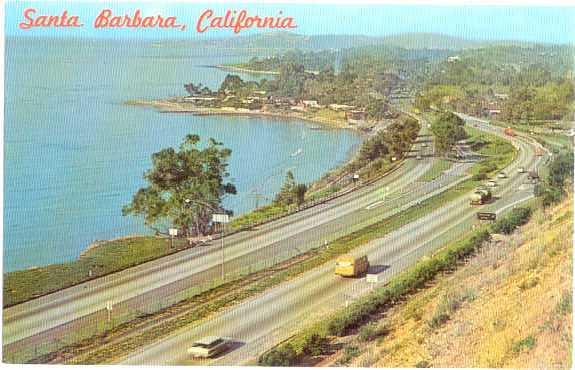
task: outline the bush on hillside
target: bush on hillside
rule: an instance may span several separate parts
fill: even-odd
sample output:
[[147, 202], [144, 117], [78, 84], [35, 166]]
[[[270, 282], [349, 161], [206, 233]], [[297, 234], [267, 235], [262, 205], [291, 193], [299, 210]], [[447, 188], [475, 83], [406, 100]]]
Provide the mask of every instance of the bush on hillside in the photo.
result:
[[261, 356], [258, 361], [258, 364], [262, 366], [291, 366], [295, 364], [297, 360], [297, 356], [295, 351], [290, 344], [284, 344], [272, 349]]
[[513, 209], [508, 215], [495, 222], [492, 227], [493, 232], [497, 233], [510, 234], [518, 227], [525, 224], [529, 219], [533, 211], [528, 207], [519, 207]]

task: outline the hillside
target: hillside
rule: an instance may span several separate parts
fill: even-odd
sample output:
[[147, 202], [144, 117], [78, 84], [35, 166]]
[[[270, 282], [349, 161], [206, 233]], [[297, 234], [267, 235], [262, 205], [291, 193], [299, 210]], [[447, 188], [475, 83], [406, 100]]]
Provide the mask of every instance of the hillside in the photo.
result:
[[305, 35], [282, 31], [223, 38], [215, 38], [197, 42], [198, 44], [211, 45], [221, 48], [273, 49], [277, 50], [282, 49], [318, 50], [327, 49], [342, 49], [378, 45], [382, 45], [392, 48], [400, 48], [408, 50], [460, 50], [484, 47], [490, 45], [526, 46], [532, 44], [526, 42], [504, 41], [484, 41], [470, 40], [443, 34], [427, 33], [408, 33], [384, 36], [348, 35]]
[[572, 196], [561, 204], [545, 212], [538, 210], [529, 223], [510, 236], [499, 236], [455, 272], [444, 276], [391, 310], [379, 321], [371, 323], [372, 331], [380, 335], [375, 339], [361, 339], [361, 333], [342, 339], [341, 349], [321, 362], [318, 366], [393, 367], [485, 367], [571, 368], [572, 318], [572, 239], [573, 221]]
[[401, 47], [407, 49], [419, 49], [442, 50], [459, 50], [479, 47], [486, 44], [485, 42], [470, 40], [442, 34], [426, 33], [407, 33], [382, 37], [381, 41], [387, 45]]

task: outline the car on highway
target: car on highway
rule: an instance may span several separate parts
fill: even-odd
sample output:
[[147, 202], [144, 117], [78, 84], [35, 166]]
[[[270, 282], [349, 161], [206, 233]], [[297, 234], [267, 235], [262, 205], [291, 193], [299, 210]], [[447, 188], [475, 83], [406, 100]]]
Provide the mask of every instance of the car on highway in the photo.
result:
[[518, 173], [524, 173], [526, 172], [524, 167], [519, 167], [518, 169]]
[[422, 156], [421, 155], [417, 155], [416, 158], [417, 160], [421, 160], [422, 158]]
[[187, 353], [193, 357], [198, 358], [211, 358], [216, 356], [226, 351], [229, 347], [230, 341], [229, 339], [215, 336], [209, 336], [200, 339], [193, 343], [192, 346], [188, 348]]
[[501, 179], [506, 178], [507, 178], [507, 174], [505, 172], [501, 172], [498, 174], [498, 178], [503, 178]]
[[486, 182], [486, 185], [489, 187], [496, 187], [497, 185], [496, 181], [492, 180], [490, 180]]
[[427, 147], [427, 143], [423, 143], [422, 146], [423, 147]]
[[338, 257], [336, 261], [335, 274], [345, 277], [358, 277], [368, 272], [369, 266], [369, 262], [367, 256], [355, 257], [351, 255], [343, 255]]
[[473, 192], [470, 197], [470, 204], [473, 205], [481, 205], [485, 204], [491, 200], [492, 198], [492, 194], [490, 190], [488, 188], [480, 187]]

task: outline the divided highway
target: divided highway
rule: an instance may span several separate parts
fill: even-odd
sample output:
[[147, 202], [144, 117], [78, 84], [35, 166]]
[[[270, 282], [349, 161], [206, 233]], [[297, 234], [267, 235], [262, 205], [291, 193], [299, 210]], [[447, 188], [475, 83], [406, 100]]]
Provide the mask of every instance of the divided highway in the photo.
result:
[[[327, 264], [277, 287], [264, 294], [222, 312], [198, 326], [185, 329], [161, 341], [136, 351], [121, 363], [128, 364], [202, 364], [237, 365], [255, 359], [259, 354], [290, 335], [297, 329], [348, 303], [357, 297], [368, 292], [373, 287], [363, 279], [344, 279], [333, 274], [333, 264]], [[536, 168], [542, 159], [534, 155], [535, 142], [519, 137], [509, 138], [519, 150], [516, 160], [507, 169], [509, 179], [501, 180], [494, 192], [496, 202], [478, 207], [470, 206], [466, 196], [448, 203], [435, 211], [385, 236], [357, 249], [355, 255], [367, 254], [372, 264], [380, 266], [383, 270], [380, 274], [380, 284], [386, 282], [399, 272], [412, 265], [424, 255], [444, 245], [472, 227], [476, 221], [475, 215], [478, 210], [500, 213], [528, 199], [533, 197], [533, 185], [525, 183], [525, 175], [519, 174], [517, 170], [520, 166], [529, 169]], [[194, 340], [207, 335], [228, 336], [239, 342], [238, 347], [221, 358], [204, 362], [192, 362], [186, 354], [186, 350]], [[502, 136], [502, 130], [465, 116], [466, 121], [473, 123], [477, 128]]]
[[[157, 302], [168, 304], [175, 301], [191, 287], [219, 278], [221, 259], [220, 242], [215, 242], [209, 245], [184, 251], [42, 297], [3, 310], [3, 351], [7, 354], [44, 343], [55, 343], [68, 335], [107, 319], [106, 304], [112, 303], [114, 318], [145, 311], [151, 307], [157, 308]], [[469, 164], [457, 164], [451, 172], [430, 183], [418, 183], [414, 181], [432, 167], [433, 161], [408, 159], [400, 168], [378, 182], [331, 201], [261, 226], [256, 230], [241, 232], [225, 238], [226, 271], [231, 275], [239, 273], [246, 266], [262, 260], [275, 261], [291, 257], [388, 216], [458, 180], [461, 174]], [[431, 151], [431, 146], [425, 147], [415, 144], [422, 153]], [[388, 200], [381, 205], [382, 198]]]

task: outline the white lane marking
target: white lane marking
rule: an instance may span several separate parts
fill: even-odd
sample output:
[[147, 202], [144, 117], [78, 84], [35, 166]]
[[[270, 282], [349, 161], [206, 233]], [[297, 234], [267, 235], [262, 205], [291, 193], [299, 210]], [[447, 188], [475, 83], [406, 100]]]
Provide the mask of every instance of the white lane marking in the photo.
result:
[[378, 201], [367, 206], [365, 209], [368, 210], [375, 208], [380, 205], [384, 203], [384, 201], [382, 200], [380, 201]]

